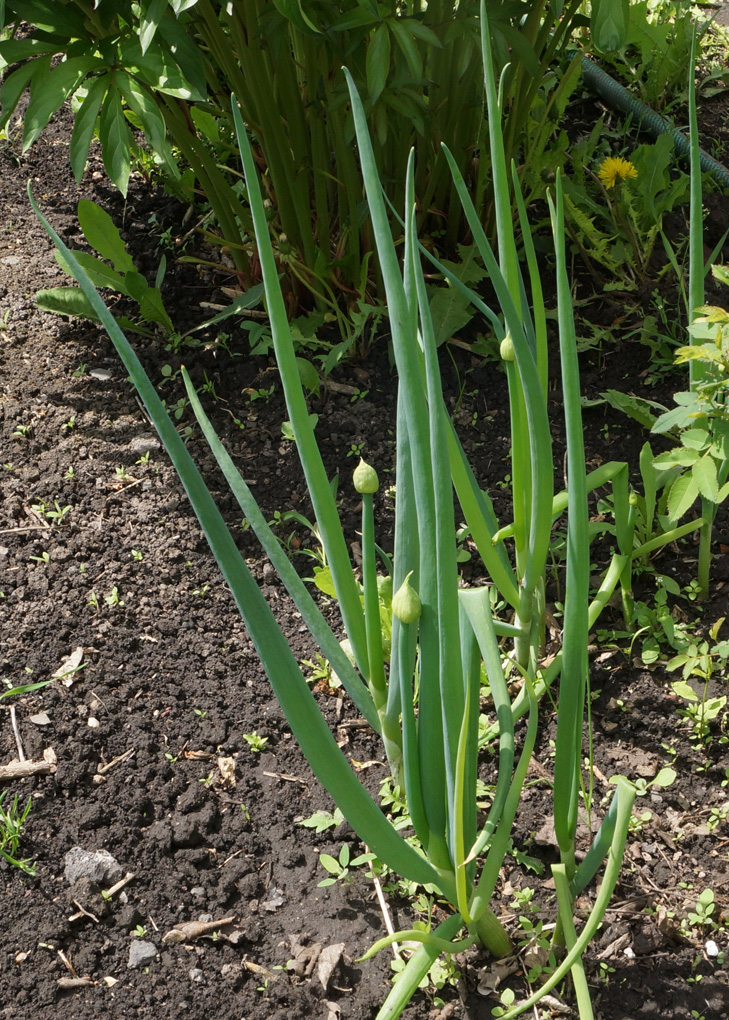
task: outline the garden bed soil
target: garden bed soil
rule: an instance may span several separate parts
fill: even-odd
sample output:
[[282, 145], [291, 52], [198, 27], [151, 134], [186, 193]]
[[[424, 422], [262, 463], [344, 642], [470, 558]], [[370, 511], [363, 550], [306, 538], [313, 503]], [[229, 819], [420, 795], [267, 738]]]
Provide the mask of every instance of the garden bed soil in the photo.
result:
[[[0, 702], [0, 767], [19, 757], [46, 763], [48, 774], [3, 783], [4, 806], [33, 797], [19, 852], [35, 861], [35, 878], [0, 865], [0, 1015], [18, 1020], [175, 1017], [193, 1020], [372, 1020], [389, 989], [391, 953], [357, 963], [385, 927], [373, 884], [359, 868], [352, 881], [321, 888], [320, 852], [363, 851], [347, 823], [319, 834], [297, 823], [332, 806], [295, 745], [183, 492], [106, 336], [90, 323], [62, 320], [36, 310], [34, 292], [64, 282], [49, 241], [27, 205], [25, 181], [60, 234], [78, 244], [77, 198], [94, 198], [121, 224], [140, 269], [153, 279], [161, 252], [154, 230], [182, 237], [184, 209], [138, 178], [125, 204], [108, 186], [97, 159], [79, 190], [68, 169], [69, 120], [63, 113], [24, 157], [13, 142], [0, 147], [0, 319], [2, 489], [0, 507], [1, 674], [6, 686], [49, 680], [80, 649], [82, 668], [36, 692]], [[725, 913], [729, 899], [729, 826], [725, 817], [729, 755], [718, 730], [707, 746], [690, 741], [664, 668], [649, 669], [622, 653], [600, 647], [592, 661], [596, 810], [600, 814], [611, 774], [649, 779], [669, 763], [679, 772], [672, 787], [650, 791], [636, 810], [645, 816], [630, 837], [619, 887], [585, 962], [598, 1018], [608, 1020], [729, 1017]], [[212, 381], [219, 399], [206, 401], [216, 425], [267, 515], [307, 507], [294, 447], [280, 435], [284, 413], [275, 371], [265, 359], [233, 357], [214, 345], [187, 358], [197, 382]], [[348, 539], [357, 542], [357, 515], [349, 478], [360, 447], [386, 483], [392, 478], [395, 387], [382, 340], [366, 362], [341, 366], [315, 412], [328, 471], [338, 472]], [[504, 380], [497, 367], [461, 353], [443, 362], [446, 392], [479, 477], [508, 487], [509, 432]], [[461, 977], [438, 992], [423, 990], [404, 1014], [408, 1020], [491, 1017], [499, 993], [487, 990], [499, 976], [523, 996], [523, 959], [503, 969], [473, 950], [455, 961]], [[299, 660], [316, 652], [280, 583], [258, 552], [197, 433], [188, 442]], [[615, 323], [613, 340], [585, 359], [583, 381], [588, 397], [612, 386], [653, 398], [647, 348], [625, 339], [612, 303], [592, 310]], [[515, 848], [546, 867], [557, 859], [548, 811], [552, 727], [548, 712], [515, 831]], [[325, 687], [314, 692], [353, 767], [373, 792], [386, 775], [380, 749], [347, 701]], [[163, 294], [179, 329], [187, 330], [207, 316], [200, 303], [226, 301], [217, 288], [225, 281], [171, 258]], [[589, 461], [628, 459], [633, 466], [645, 437], [637, 425], [602, 405], [584, 414]], [[521, 936], [513, 893], [531, 883], [539, 920], [555, 916], [551, 884], [508, 858], [494, 904], [517, 940]], [[682, 600], [687, 616], [709, 624], [728, 613], [724, 516], [719, 521], [713, 596], [702, 608]], [[68, 854], [76, 847], [110, 853], [117, 865], [104, 879], [73, 881]], [[180, 364], [158, 338], [133, 341], [153, 380]], [[659, 569], [687, 585], [696, 566], [690, 543], [662, 555]], [[704, 888], [714, 890], [718, 926], [684, 924]], [[386, 895], [395, 928], [410, 928], [415, 917], [409, 900]], [[177, 924], [217, 920], [217, 935], [167, 935]], [[542, 1017], [574, 1016], [568, 991], [542, 1006]], [[382, 494], [377, 503], [384, 542], [391, 524], [391, 502]], [[304, 548], [311, 537], [292, 524], [281, 536]], [[132, 876], [110, 899], [99, 894], [119, 876]], [[560, 444], [559, 398], [554, 390], [555, 442]], [[256, 753], [244, 736], [256, 733], [268, 742]], [[595, 895], [588, 891], [577, 907], [583, 916]], [[47, 509], [70, 507], [60, 520], [42, 513]], [[720, 948], [718, 959], [705, 952], [709, 938]], [[726, 198], [716, 204], [727, 226]], [[180, 398], [172, 382], [166, 399]]]

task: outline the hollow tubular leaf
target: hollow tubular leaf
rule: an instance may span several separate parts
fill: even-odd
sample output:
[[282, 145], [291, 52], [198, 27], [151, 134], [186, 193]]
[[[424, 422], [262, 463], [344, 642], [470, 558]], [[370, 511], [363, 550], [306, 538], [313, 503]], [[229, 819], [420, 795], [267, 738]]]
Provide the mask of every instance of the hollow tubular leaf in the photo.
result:
[[245, 563], [202, 477], [132, 348], [79, 264], [43, 215], [34, 200], [29, 185], [28, 190], [31, 206], [54, 243], [58, 247], [110, 337], [152, 420], [188, 495], [215, 557], [230, 588], [283, 711], [300, 746], [315, 774], [363, 841], [394, 870], [413, 881], [443, 885], [443, 877], [397, 833], [356, 778], [322, 716], [272, 612]]
[[346, 631], [361, 671], [369, 680], [369, 670], [364, 616], [335, 502], [313, 432], [296, 362], [296, 358], [268, 231], [268, 226], [252, 153], [235, 96], [231, 100], [236, 133], [243, 165], [248, 197], [255, 229], [277, 364], [283, 386], [289, 417], [334, 583]]

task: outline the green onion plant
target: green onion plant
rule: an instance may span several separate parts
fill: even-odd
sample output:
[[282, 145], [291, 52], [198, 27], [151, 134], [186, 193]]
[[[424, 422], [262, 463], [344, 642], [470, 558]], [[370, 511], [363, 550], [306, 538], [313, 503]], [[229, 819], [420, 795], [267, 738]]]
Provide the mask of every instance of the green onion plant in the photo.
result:
[[[593, 1017], [582, 957], [604, 914], [618, 878], [635, 791], [628, 779], [616, 776], [614, 797], [590, 848], [578, 866], [575, 839], [580, 792], [588, 663], [588, 632], [616, 587], [629, 603], [634, 519], [624, 464], [586, 472], [576, 346], [563, 240], [563, 197], [559, 176], [550, 203], [555, 243], [561, 361], [567, 444], [567, 490], [554, 495], [554, 467], [546, 408], [546, 318], [536, 258], [517, 176], [507, 165], [487, 19], [483, 2], [480, 23], [498, 250], [492, 250], [452, 153], [443, 151], [501, 308], [496, 313], [469, 290], [469, 297], [498, 327], [512, 408], [514, 521], [500, 528], [487, 493], [482, 490], [446, 412], [417, 234], [414, 153], [406, 163], [401, 256], [396, 248], [364, 108], [351, 74], [346, 74], [371, 227], [386, 294], [398, 378], [395, 529], [392, 559], [382, 554], [376, 541], [373, 497], [379, 483], [373, 466], [360, 464], [352, 480], [362, 503], [362, 578], [353, 571], [335, 500], [315, 438], [299, 375], [254, 155], [236, 96], [230, 102], [265, 289], [275, 353], [290, 420], [354, 665], [275, 537], [214, 430], [186, 373], [187, 394], [199, 424], [242, 510], [314, 637], [361, 714], [381, 737], [394, 780], [404, 791], [418, 849], [393, 826], [358, 780], [326, 725], [296, 660], [198, 470], [128, 342], [80, 264], [47, 222], [30, 195], [35, 210], [113, 341], [187, 491], [292, 731], [315, 774], [364, 843], [389, 868], [412, 881], [433, 886], [453, 911], [434, 931], [403, 931], [377, 942], [370, 954], [397, 940], [420, 942], [378, 1016], [398, 1017], [436, 957], [480, 944], [496, 957], [511, 953], [511, 940], [491, 906], [537, 735], [538, 695], [552, 684], [558, 707], [553, 804], [560, 863], [553, 867], [557, 904], [556, 943], [561, 961], [543, 985], [504, 1016], [517, 1017], [571, 974], [581, 1020]], [[542, 663], [546, 566], [552, 523], [567, 511], [567, 557], [562, 650], [549, 665]], [[609, 483], [613, 485], [617, 549], [596, 594], [589, 596], [588, 491]], [[513, 611], [512, 623], [492, 619], [490, 585], [463, 589], [458, 577], [454, 491], [493, 584]], [[484, 823], [476, 813], [482, 671], [486, 670], [495, 720], [487, 732], [497, 748], [498, 774], [494, 798]], [[390, 653], [383, 646], [378, 585], [382, 571], [393, 581]], [[600, 889], [578, 932], [574, 899], [593, 879], [603, 864]], [[516, 202], [526, 251], [526, 280], [517, 259], [511, 188]], [[515, 719], [529, 717], [517, 741]], [[520, 692], [512, 698], [509, 683], [517, 679]]]

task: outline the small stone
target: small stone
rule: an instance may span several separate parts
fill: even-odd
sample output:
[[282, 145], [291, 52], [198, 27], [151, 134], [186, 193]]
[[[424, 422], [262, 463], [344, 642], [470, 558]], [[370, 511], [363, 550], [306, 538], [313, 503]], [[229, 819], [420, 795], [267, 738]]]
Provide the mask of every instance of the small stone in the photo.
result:
[[156, 947], [153, 943], [147, 941], [134, 939], [130, 945], [128, 963], [128, 967], [132, 969], [138, 968], [144, 964], [149, 962], [158, 956], [158, 951]]
[[64, 858], [65, 869], [64, 873], [66, 880], [70, 885], [74, 885], [82, 878], [88, 878], [99, 885], [111, 885], [123, 877], [123, 869], [112, 855], [104, 850], [93, 852], [77, 846], [67, 852]]
[[100, 724], [98, 719], [92, 716], [90, 716], [87, 720], [88, 727], [93, 729], [98, 728]]
[[205, 898], [206, 894], [204, 887], [200, 886], [197, 886], [190, 889], [190, 896], [196, 899], [200, 900]]
[[705, 950], [708, 957], [713, 958], [718, 957], [719, 953], [719, 948], [716, 942], [712, 940], [708, 940], [705, 945]]
[[146, 436], [134, 437], [129, 444], [128, 448], [131, 453], [144, 456], [148, 451], [155, 451], [161, 449], [161, 442], [152, 435]]
[[205, 983], [205, 979], [203, 971], [199, 968], [192, 968], [189, 972], [189, 976], [191, 981], [196, 984], [200, 984], [200, 985]]

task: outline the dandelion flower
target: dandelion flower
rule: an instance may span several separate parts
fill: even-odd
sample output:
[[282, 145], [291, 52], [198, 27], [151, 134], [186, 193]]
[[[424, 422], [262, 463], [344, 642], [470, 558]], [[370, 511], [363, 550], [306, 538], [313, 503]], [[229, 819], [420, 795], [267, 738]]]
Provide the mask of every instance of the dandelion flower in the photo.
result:
[[598, 176], [603, 185], [608, 189], [616, 186], [629, 178], [635, 178], [639, 175], [632, 162], [621, 157], [607, 157], [601, 164], [598, 172]]

